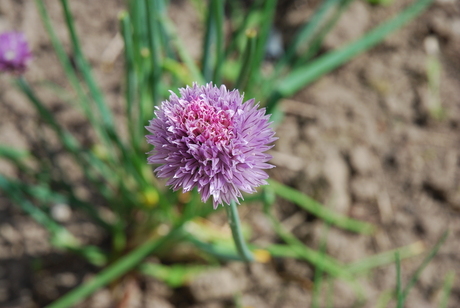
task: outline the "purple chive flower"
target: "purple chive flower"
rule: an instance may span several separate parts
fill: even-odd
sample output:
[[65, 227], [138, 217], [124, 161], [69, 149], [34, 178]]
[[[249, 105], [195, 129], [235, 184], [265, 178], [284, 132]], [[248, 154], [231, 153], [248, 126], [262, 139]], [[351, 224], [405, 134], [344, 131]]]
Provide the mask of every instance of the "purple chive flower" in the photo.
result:
[[269, 115], [265, 115], [265, 109], [258, 109], [259, 105], [254, 103], [254, 98], [243, 103], [243, 96], [236, 90], [228, 91], [225, 86], [218, 87], [209, 83], [203, 86], [194, 85], [190, 87], [180, 89], [180, 97], [173, 93], [167, 101], [162, 102], [161, 107], [156, 107], [155, 117], [146, 128], [152, 135], [146, 136], [148, 142], [154, 146], [148, 158], [149, 164], [161, 164], [155, 171], [158, 177], [170, 179], [166, 182], [176, 191], [181, 187], [185, 193], [196, 187], [204, 203], [212, 195], [214, 208], [224, 202], [228, 204], [232, 201], [239, 203], [238, 198], [242, 198], [241, 191], [251, 193], [255, 192], [255, 187], [266, 184], [267, 174], [262, 170], [275, 167], [267, 163], [272, 157], [264, 152], [272, 147], [271, 143], [277, 139], [274, 132], [270, 126]]
[[16, 74], [20, 74], [24, 73], [27, 65], [32, 56], [27, 42], [24, 34], [19, 32], [7, 32], [0, 34], [0, 71], [9, 72]]

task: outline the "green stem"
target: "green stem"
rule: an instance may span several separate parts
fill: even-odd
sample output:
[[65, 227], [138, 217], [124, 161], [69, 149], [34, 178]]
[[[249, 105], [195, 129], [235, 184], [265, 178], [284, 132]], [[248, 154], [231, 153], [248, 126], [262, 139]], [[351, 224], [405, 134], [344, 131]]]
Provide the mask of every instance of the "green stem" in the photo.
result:
[[247, 247], [242, 233], [240, 221], [236, 204], [233, 200], [229, 206], [224, 206], [227, 212], [228, 220], [230, 226], [237, 251], [244, 261], [249, 262], [253, 262], [254, 258], [252, 254]]

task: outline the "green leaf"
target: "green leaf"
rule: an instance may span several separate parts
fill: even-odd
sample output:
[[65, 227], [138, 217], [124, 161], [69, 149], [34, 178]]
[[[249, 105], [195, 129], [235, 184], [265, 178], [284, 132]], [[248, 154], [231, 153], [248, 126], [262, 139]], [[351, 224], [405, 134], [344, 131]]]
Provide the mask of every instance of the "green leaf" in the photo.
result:
[[235, 88], [241, 91], [241, 92], [245, 92], [248, 83], [251, 79], [252, 73], [251, 66], [252, 68], [252, 62], [254, 61], [254, 57], [256, 45], [257, 33], [254, 29], [248, 29], [246, 32], [246, 37], [247, 39], [245, 51], [242, 57], [241, 66], [238, 78], [235, 84]]
[[270, 213], [266, 213], [268, 217], [271, 221], [274, 228], [277, 234], [289, 245], [292, 250], [297, 256], [297, 258], [300, 258], [309, 262], [316, 267], [320, 267], [327, 273], [335, 277], [341, 278], [349, 281], [353, 280], [351, 274], [347, 271], [345, 267], [336, 260], [329, 256], [317, 251], [310, 248], [305, 245], [293, 235], [290, 232], [286, 231], [279, 221]]
[[[199, 69], [192, 58], [188, 52], [188, 50], [183, 43], [179, 37], [172, 21], [168, 17], [167, 15], [162, 15], [161, 18], [163, 24], [164, 24], [165, 28], [168, 33], [172, 43], [177, 51], [178, 55], [180, 59], [188, 70], [191, 79], [199, 84], [204, 84], [204, 78]], [[186, 83], [190, 85], [192, 83]]]
[[453, 285], [455, 278], [455, 273], [456, 272], [452, 271], [446, 275], [443, 287], [442, 294], [441, 302], [439, 307], [442, 308], [447, 308]]
[[343, 216], [324, 206], [314, 200], [306, 195], [294, 189], [273, 180], [268, 180], [269, 184], [271, 184], [264, 189], [272, 189], [274, 193], [281, 197], [298, 205], [302, 208], [326, 222], [349, 231], [366, 234], [373, 234], [375, 231], [375, 227], [371, 224]]
[[218, 0], [210, 0], [209, 7], [206, 18], [206, 30], [202, 49], [203, 51], [201, 65], [202, 63], [202, 74], [206, 83], [212, 81], [212, 58], [213, 54], [212, 51], [212, 47], [214, 43], [216, 34], [216, 28], [215, 19], [213, 14], [216, 9], [215, 8]]
[[76, 62], [77, 65], [81, 72], [99, 111], [99, 114], [104, 124], [108, 130], [109, 136], [116, 137], [114, 129], [113, 117], [111, 112], [107, 106], [103, 95], [93, 76], [91, 67], [84, 56], [81, 48], [78, 36], [75, 29], [74, 20], [67, 0], [61, 0], [61, 2], [67, 27], [71, 38], [72, 47]]
[[214, 10], [212, 13], [214, 17], [216, 29], [216, 62], [213, 77], [213, 83], [219, 85], [221, 84], [222, 80], [222, 68], [224, 60], [225, 54], [225, 50], [224, 41], [225, 37], [224, 28], [224, 21], [225, 17], [224, 14], [224, 10], [225, 0], [216, 0], [216, 5], [212, 6]]
[[377, 267], [388, 265], [394, 263], [395, 259], [395, 253], [398, 253], [401, 259], [411, 258], [420, 255], [424, 250], [424, 246], [421, 242], [417, 242], [410, 245], [405, 246], [397, 249], [388, 251], [371, 256], [349, 264], [347, 265], [347, 269], [352, 273], [363, 273]]
[[82, 301], [102, 287], [105, 286], [115, 279], [119, 278], [138, 265], [149, 255], [156, 251], [167, 242], [176, 238], [181, 234], [181, 228], [173, 230], [163, 237], [162, 238], [149, 240], [118, 260], [95, 276], [95, 277], [74, 289], [50, 305], [46, 306], [46, 308], [65, 308], [70, 307]]
[[311, 63], [293, 70], [286, 76], [280, 80], [271, 93], [267, 103], [267, 113], [271, 113], [280, 98], [291, 96], [305, 86], [315, 81], [322, 76], [337, 68], [351, 59], [374, 46], [383, 40], [387, 35], [401, 27], [426, 9], [434, 0], [417, 0], [415, 3], [401, 12], [394, 18], [388, 21], [369, 32], [360, 39], [336, 51], [332, 51], [320, 57]]
[[139, 270], [144, 274], [152, 276], [164, 282], [173, 288], [179, 287], [184, 285], [191, 280], [196, 276], [204, 272], [208, 271], [214, 267], [202, 265], [190, 265], [176, 264], [168, 266], [166, 265], [155, 263], [144, 263], [139, 266]]
[[260, 76], [260, 68], [262, 63], [265, 56], [266, 49], [267, 43], [273, 24], [277, 4], [277, 0], [265, 0], [267, 1], [262, 1], [263, 5], [261, 13], [262, 14], [258, 33], [258, 37], [257, 42], [254, 53], [254, 59], [251, 63], [251, 70], [254, 78]]
[[281, 58], [276, 65], [275, 72], [276, 72], [275, 77], [280, 73], [282, 67], [289, 63], [291, 63], [296, 54], [306, 53], [305, 51], [301, 52], [300, 47], [305, 46], [311, 46], [311, 43], [321, 30], [328, 21], [328, 16], [331, 16], [330, 12], [334, 10], [334, 8], [342, 2], [342, 0], [327, 0], [322, 2], [321, 6], [317, 9], [315, 11], [312, 17], [305, 24], [299, 31], [296, 35], [293, 41], [289, 45], [285, 53]]
[[132, 145], [135, 149], [139, 149], [140, 139], [140, 135], [136, 129], [139, 119], [133, 114], [133, 106], [138, 100], [137, 94], [138, 90], [138, 81], [136, 71], [136, 63], [133, 38], [130, 15], [124, 11], [119, 14], [120, 26], [124, 42], [125, 62], [125, 95], [126, 111], [127, 123], [131, 138]]
[[440, 248], [446, 240], [448, 236], [448, 231], [445, 231], [439, 239], [435, 245], [429, 253], [425, 258], [422, 263], [417, 269], [412, 276], [408, 283], [404, 289], [402, 295], [401, 294], [402, 307], [403, 305], [405, 300], [412, 287], [413, 287], [419, 278], [421, 274], [427, 265], [428, 265], [438, 252]]
[[6, 195], [18, 205], [28, 215], [50, 232], [51, 236], [51, 242], [56, 248], [67, 249], [83, 256], [94, 265], [100, 266], [105, 264], [107, 260], [103, 252], [98, 248], [94, 246], [82, 246], [80, 242], [65, 228], [52, 219], [43, 211], [29, 201], [21, 190], [19, 185], [14, 181], [0, 175], [0, 189], [4, 191]]
[[402, 295], [402, 291], [401, 272], [401, 259], [398, 251], [395, 253], [396, 267], [397, 279], [396, 286], [396, 292], [397, 304], [397, 308], [403, 308], [404, 306], [404, 299]]
[[29, 168], [25, 165], [23, 161], [25, 158], [29, 158], [31, 156], [29, 152], [24, 150], [20, 150], [10, 147], [2, 145], [0, 145], [0, 158], [3, 158], [8, 160], [14, 164], [18, 169], [24, 172], [27, 172]]

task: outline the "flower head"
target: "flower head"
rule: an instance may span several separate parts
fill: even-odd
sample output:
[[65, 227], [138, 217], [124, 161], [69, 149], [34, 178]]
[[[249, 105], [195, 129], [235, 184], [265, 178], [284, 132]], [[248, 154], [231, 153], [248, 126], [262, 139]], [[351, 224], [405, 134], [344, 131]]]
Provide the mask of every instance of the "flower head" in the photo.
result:
[[19, 32], [7, 32], [0, 34], [0, 71], [9, 72], [17, 74], [22, 74], [25, 70], [28, 63], [32, 56], [27, 42], [24, 34]]
[[184, 192], [189, 191], [196, 187], [204, 203], [212, 195], [214, 208], [223, 203], [237, 202], [242, 196], [241, 191], [251, 193], [255, 192], [255, 187], [266, 184], [267, 174], [262, 170], [274, 167], [268, 163], [272, 156], [263, 153], [272, 147], [271, 143], [277, 139], [270, 126], [269, 115], [265, 115], [265, 109], [259, 109], [253, 98], [243, 103], [243, 97], [237, 90], [229, 91], [223, 85], [219, 88], [210, 83], [203, 86], [194, 85], [190, 87], [180, 89], [180, 97], [172, 93], [169, 99], [156, 108], [155, 117], [146, 128], [152, 135], [146, 136], [148, 142], [154, 146], [148, 158], [149, 164], [162, 164], [155, 171], [158, 177], [169, 178], [168, 183], [175, 191], [182, 187]]

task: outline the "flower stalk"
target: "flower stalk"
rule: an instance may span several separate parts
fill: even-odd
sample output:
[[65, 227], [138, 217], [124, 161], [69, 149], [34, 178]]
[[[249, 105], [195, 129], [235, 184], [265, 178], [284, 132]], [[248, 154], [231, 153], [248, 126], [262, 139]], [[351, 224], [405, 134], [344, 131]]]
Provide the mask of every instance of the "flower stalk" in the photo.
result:
[[249, 262], [255, 261], [251, 252], [247, 246], [242, 233], [242, 230], [237, 208], [236, 201], [231, 201], [229, 206], [224, 206], [226, 210], [228, 218], [229, 223], [236, 248], [239, 254], [244, 261]]

